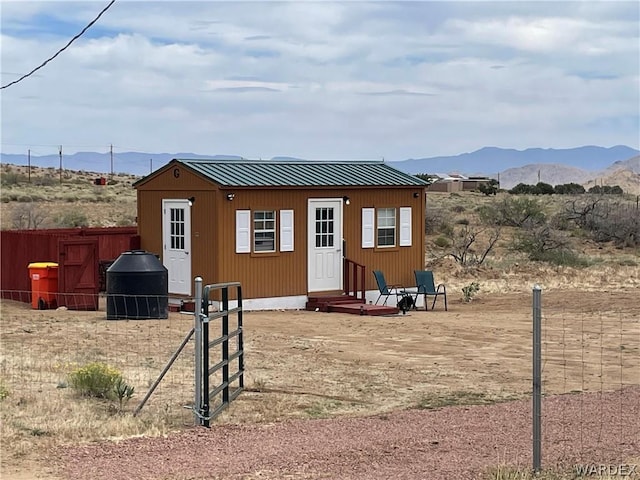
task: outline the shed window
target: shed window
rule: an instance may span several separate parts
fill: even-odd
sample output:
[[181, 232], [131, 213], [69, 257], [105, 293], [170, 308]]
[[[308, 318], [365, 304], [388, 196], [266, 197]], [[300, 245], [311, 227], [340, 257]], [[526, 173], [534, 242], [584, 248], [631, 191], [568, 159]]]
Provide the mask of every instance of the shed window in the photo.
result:
[[275, 252], [275, 211], [253, 211], [253, 224], [254, 228], [253, 232], [254, 244], [254, 252]]
[[379, 247], [384, 247], [395, 246], [396, 242], [396, 208], [381, 208], [377, 210], [377, 242]]

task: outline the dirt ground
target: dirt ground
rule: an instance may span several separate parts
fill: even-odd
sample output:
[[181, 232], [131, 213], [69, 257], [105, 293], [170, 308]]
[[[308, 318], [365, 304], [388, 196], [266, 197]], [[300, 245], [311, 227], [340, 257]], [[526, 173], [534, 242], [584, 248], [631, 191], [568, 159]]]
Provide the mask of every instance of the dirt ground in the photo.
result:
[[[21, 408], [13, 394], [3, 401], [2, 479], [52, 478], [123, 478], [128, 470], [134, 478], [177, 480], [208, 478], [269, 478], [451, 478], [454, 466], [463, 462], [474, 468], [455, 478], [472, 478], [494, 465], [529, 463], [530, 402], [525, 400], [531, 391], [531, 292], [526, 292], [481, 294], [468, 304], [451, 293], [448, 313], [439, 304], [434, 311], [412, 311], [403, 316], [372, 317], [299, 311], [245, 313], [246, 390], [214, 424], [210, 431], [186, 427], [184, 421], [168, 430], [151, 429], [153, 418], [141, 419], [136, 431], [101, 431], [92, 435], [56, 434], [53, 425], [48, 436], [24, 438], [8, 427]], [[578, 458], [594, 462], [633, 458], [640, 449], [640, 391], [626, 388], [640, 385], [640, 299], [637, 288], [618, 287], [612, 290], [554, 289], [543, 292], [543, 389], [546, 395], [583, 391], [590, 395], [563, 396], [568, 402], [554, 411], [555, 424], [549, 425], [543, 449], [556, 461]], [[35, 314], [20, 304], [2, 302], [2, 360], [25, 351], [24, 317]], [[190, 322], [174, 313], [163, 329], [166, 344], [176, 346]], [[215, 462], [193, 461], [194, 449], [200, 444], [210, 447], [215, 457], [235, 464], [233, 468]], [[99, 336], [105, 312], [82, 312], [92, 323], [91, 334]], [[63, 334], [70, 312], [51, 311], [48, 318]], [[333, 438], [363, 444], [356, 450], [335, 446]], [[430, 458], [431, 441], [446, 442], [446, 449]], [[422, 463], [406, 459], [412, 449], [422, 448]], [[345, 457], [328, 455], [326, 448], [346, 454], [352, 469], [345, 470]], [[33, 451], [17, 450], [12, 442], [32, 442]], [[428, 434], [442, 439], [430, 440], [420, 437], [427, 427], [441, 430]], [[566, 456], [558, 458], [559, 445], [572, 446]], [[588, 434], [599, 425], [601, 433], [595, 440]], [[586, 418], [597, 424], [582, 432]], [[101, 438], [115, 438], [123, 441], [98, 443]], [[286, 448], [292, 442], [306, 447]]]

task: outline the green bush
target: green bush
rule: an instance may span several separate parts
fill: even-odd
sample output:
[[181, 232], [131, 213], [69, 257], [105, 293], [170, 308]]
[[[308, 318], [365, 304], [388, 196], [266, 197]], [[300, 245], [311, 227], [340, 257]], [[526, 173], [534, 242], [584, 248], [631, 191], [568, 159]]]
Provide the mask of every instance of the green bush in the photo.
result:
[[442, 236], [438, 236], [434, 241], [434, 244], [438, 247], [443, 248], [447, 248], [451, 245], [450, 241], [446, 238]]
[[10, 392], [6, 386], [3, 381], [0, 381], [0, 401], [1, 401], [8, 397]]
[[589, 260], [573, 251], [565, 248], [566, 249], [549, 250], [528, 256], [531, 260], [544, 262], [560, 266], [565, 266], [579, 268], [588, 267], [590, 264]]
[[581, 185], [574, 183], [569, 183], [565, 184], [557, 185], [554, 188], [554, 193], [559, 194], [573, 195], [574, 194], [583, 194], [586, 192], [585, 188]]
[[72, 371], [69, 375], [69, 383], [70, 387], [76, 390], [80, 395], [85, 396], [111, 399], [116, 397], [115, 387], [123, 381], [121, 372], [113, 367], [101, 362], [93, 362], [87, 364]]
[[463, 296], [463, 300], [467, 303], [471, 301], [476, 294], [480, 289], [479, 284], [476, 282], [472, 282], [472, 283], [462, 288]]
[[25, 175], [14, 172], [7, 170], [7, 173], [0, 174], [0, 181], [3, 186], [7, 186], [16, 185], [27, 182], [27, 178]]
[[515, 227], [519, 227], [542, 224], [546, 218], [542, 204], [536, 199], [517, 197], [507, 197], [502, 200], [491, 204], [482, 206], [478, 211], [480, 219], [484, 224]]
[[60, 215], [54, 220], [57, 227], [65, 228], [84, 227], [88, 226], [89, 222], [87, 216], [83, 212], [76, 210], [71, 210], [65, 212]]

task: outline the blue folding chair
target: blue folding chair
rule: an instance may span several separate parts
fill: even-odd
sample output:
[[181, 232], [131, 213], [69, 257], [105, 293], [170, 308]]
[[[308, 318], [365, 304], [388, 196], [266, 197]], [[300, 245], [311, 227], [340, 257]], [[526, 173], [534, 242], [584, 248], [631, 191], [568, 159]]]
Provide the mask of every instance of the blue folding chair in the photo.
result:
[[375, 303], [377, 305], [381, 298], [384, 297], [384, 301], [382, 305], [386, 305], [389, 297], [393, 295], [396, 297], [398, 306], [403, 312], [412, 308], [415, 308], [415, 303], [416, 291], [410, 291], [401, 285], [388, 285], [382, 271], [374, 270], [373, 272], [379, 291], [379, 296]]
[[442, 284], [435, 285], [434, 276], [432, 271], [424, 271], [414, 270], [415, 275], [418, 295], [424, 295], [425, 310], [428, 310], [428, 297], [433, 295], [432, 311], [434, 308], [438, 296], [444, 296], [444, 301], [445, 311], [448, 311], [446, 291], [446, 286]]

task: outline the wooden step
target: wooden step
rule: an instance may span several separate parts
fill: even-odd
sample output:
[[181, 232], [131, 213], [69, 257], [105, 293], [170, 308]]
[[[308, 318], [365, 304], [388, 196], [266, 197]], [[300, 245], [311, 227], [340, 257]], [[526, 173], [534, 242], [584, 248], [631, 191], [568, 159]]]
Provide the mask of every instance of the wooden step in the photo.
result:
[[395, 307], [389, 306], [377, 305], [361, 303], [340, 303], [338, 304], [332, 304], [328, 306], [328, 312], [345, 313], [360, 315], [376, 316], [387, 315], [394, 315], [399, 313], [399, 309]]

